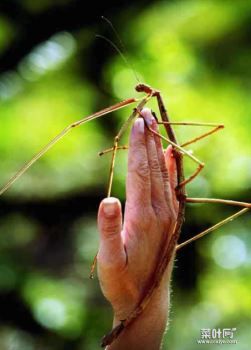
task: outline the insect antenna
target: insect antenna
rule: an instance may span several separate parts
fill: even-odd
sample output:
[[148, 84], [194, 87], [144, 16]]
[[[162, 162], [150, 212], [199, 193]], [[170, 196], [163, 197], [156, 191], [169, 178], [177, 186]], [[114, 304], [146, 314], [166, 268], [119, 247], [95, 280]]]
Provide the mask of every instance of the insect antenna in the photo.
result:
[[[116, 45], [113, 41], [106, 37], [102, 35], [96, 35], [97, 38], [100, 38], [108, 42], [119, 54], [125, 63], [128, 68], [133, 72], [134, 77], [139, 84], [140, 82], [140, 80], [132, 63], [129, 59], [128, 56], [129, 58], [128, 52], [119, 35], [117, 31], [111, 21], [104, 16], [101, 16], [102, 20], [104, 20], [109, 26], [115, 35], [115, 36], [117, 39], [119, 45]], [[119, 47], [120, 45], [120, 49]]]

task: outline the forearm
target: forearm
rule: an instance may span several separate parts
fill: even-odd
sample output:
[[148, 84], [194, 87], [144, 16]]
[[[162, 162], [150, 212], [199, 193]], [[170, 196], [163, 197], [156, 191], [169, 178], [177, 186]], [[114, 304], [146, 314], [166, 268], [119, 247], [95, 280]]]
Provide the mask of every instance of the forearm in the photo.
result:
[[[160, 350], [161, 344], [166, 327], [168, 319], [169, 295], [167, 288], [162, 288], [156, 291], [153, 297], [148, 305], [141, 315], [130, 325], [126, 328], [120, 336], [109, 346], [105, 349], [114, 350]], [[119, 324], [120, 320], [115, 317], [113, 327]]]

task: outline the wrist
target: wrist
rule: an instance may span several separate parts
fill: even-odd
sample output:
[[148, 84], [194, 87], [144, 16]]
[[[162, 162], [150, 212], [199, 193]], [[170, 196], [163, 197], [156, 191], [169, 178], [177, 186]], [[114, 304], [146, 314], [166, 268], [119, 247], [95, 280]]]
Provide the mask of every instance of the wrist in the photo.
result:
[[[169, 290], [166, 286], [162, 286], [155, 291], [149, 303], [143, 311], [130, 325], [126, 327], [121, 335], [106, 349], [113, 350], [124, 350], [128, 349], [133, 350], [159, 350], [162, 340], [162, 338], [166, 328], [168, 316], [169, 300]], [[113, 327], [117, 326], [123, 318], [121, 318], [121, 314], [115, 314], [114, 317]]]

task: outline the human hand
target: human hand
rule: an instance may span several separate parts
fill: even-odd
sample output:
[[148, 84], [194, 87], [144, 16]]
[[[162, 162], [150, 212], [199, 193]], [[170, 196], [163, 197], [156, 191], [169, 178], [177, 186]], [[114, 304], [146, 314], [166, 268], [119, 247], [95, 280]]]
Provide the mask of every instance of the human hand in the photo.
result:
[[[138, 303], [153, 276], [160, 256], [163, 242], [170, 239], [177, 218], [178, 206], [175, 191], [177, 177], [175, 160], [172, 156], [172, 148], [168, 147], [164, 154], [160, 138], [149, 131], [144, 124], [143, 118], [138, 118], [133, 125], [130, 138], [128, 161], [128, 172], [126, 188], [126, 202], [123, 226], [120, 202], [115, 198], [106, 198], [101, 202], [98, 215], [98, 223], [100, 234], [100, 245], [98, 255], [98, 274], [102, 290], [105, 296], [111, 302], [114, 312], [114, 325], [118, 324], [120, 320], [126, 319]], [[171, 261], [158, 289], [141, 317], [146, 320], [150, 318], [153, 322], [154, 314], [158, 313], [158, 319], [165, 323], [167, 311], [168, 289], [172, 262]], [[143, 109], [142, 115], [149, 126], [157, 132], [158, 126], [149, 109]], [[149, 349], [157, 349], [157, 347], [149, 347]], [[152, 329], [158, 325], [151, 325]], [[133, 348], [140, 349], [138, 345]], [[163, 331], [163, 323], [160, 327]], [[119, 349], [123, 348], [121, 343]]]

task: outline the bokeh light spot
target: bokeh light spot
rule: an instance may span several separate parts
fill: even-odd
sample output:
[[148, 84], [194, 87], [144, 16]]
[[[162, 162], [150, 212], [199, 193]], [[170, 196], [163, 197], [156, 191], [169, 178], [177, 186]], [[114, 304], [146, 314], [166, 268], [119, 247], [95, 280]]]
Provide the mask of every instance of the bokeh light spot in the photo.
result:
[[33, 340], [31, 336], [27, 333], [14, 329], [5, 329], [0, 333], [1, 345], [1, 350], [33, 350], [35, 349]]
[[40, 323], [46, 327], [52, 329], [58, 329], [64, 326], [66, 321], [66, 314], [65, 305], [60, 300], [51, 298], [43, 298], [45, 299], [40, 299], [35, 306], [34, 311], [35, 316]]
[[193, 307], [189, 318], [192, 324], [195, 328], [199, 328], [202, 324], [206, 327], [212, 327], [218, 323], [221, 318], [221, 316], [219, 308], [215, 304], [204, 302], [200, 302], [202, 303], [197, 304]]
[[74, 38], [70, 33], [66, 32], [62, 32], [56, 34], [46, 41], [36, 46], [20, 63], [18, 69], [21, 76], [25, 79], [31, 81], [38, 79], [42, 75], [46, 73], [51, 70], [58, 68], [58, 66], [66, 61], [74, 52], [76, 48], [76, 42]]
[[212, 255], [216, 263], [222, 267], [226, 269], [232, 269], [236, 268], [240, 266], [245, 262], [247, 255], [245, 243], [241, 239], [234, 235], [225, 235], [216, 239], [212, 246]]

